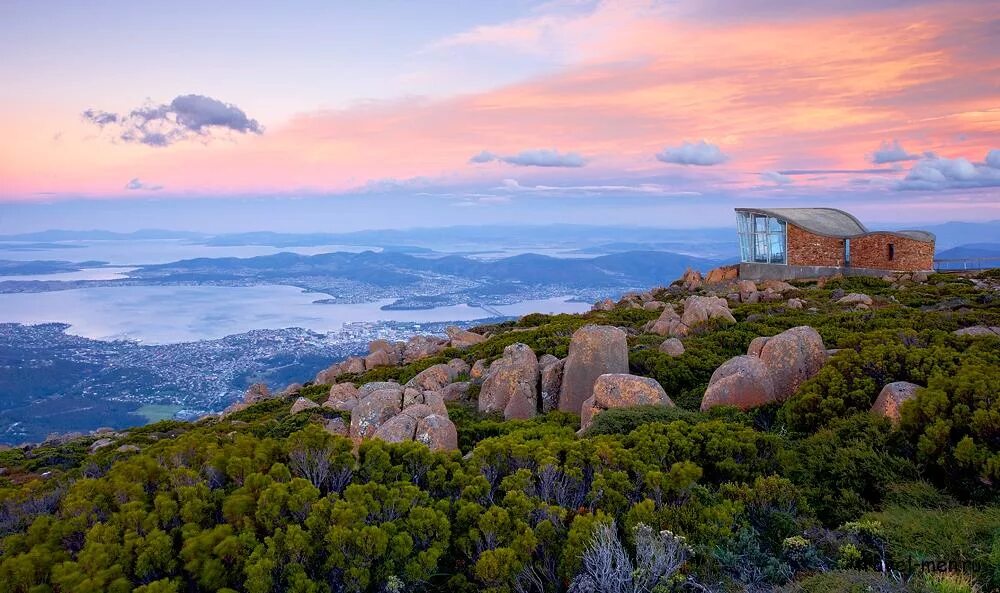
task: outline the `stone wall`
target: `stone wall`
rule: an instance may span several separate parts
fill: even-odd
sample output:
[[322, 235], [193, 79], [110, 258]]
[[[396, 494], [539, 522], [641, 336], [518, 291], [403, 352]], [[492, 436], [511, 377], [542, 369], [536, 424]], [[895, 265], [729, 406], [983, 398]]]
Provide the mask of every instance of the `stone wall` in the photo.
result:
[[[933, 269], [934, 244], [912, 239], [891, 233], [883, 232], [874, 232], [851, 240], [851, 247], [852, 267], [871, 268], [899, 271], [928, 271]], [[889, 245], [893, 245], [893, 259], [889, 259]]]
[[[852, 268], [892, 271], [928, 271], [933, 269], [934, 244], [916, 240], [888, 232], [874, 232], [851, 239], [850, 255]], [[787, 258], [789, 266], [832, 267], [841, 267], [845, 266], [844, 253], [845, 239], [816, 235], [789, 223], [787, 227]], [[889, 259], [889, 244], [893, 245], [893, 258]]]
[[[844, 240], [836, 238], [822, 236], [811, 233], [788, 222], [786, 226], [787, 232], [787, 264], [795, 266], [811, 266], [840, 267], [844, 265]], [[854, 255], [854, 245], [852, 240], [852, 258]]]

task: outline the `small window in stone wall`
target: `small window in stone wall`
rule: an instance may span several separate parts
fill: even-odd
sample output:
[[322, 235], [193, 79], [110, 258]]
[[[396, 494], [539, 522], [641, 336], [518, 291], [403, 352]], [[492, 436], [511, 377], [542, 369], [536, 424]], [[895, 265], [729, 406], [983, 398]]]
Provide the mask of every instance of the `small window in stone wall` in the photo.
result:
[[893, 262], [895, 253], [894, 252], [894, 244], [889, 242], [888, 247], [888, 260]]

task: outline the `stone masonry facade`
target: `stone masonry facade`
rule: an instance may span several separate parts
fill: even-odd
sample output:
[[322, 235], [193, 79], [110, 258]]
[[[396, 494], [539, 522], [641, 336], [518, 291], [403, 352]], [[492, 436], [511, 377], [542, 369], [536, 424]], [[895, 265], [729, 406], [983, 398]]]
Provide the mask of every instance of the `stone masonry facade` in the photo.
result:
[[[874, 232], [851, 238], [850, 267], [891, 271], [928, 271], [933, 269], [934, 244], [886, 232]], [[843, 267], [845, 263], [845, 239], [814, 234], [790, 223], [786, 225], [787, 233], [787, 265], [806, 266]]]

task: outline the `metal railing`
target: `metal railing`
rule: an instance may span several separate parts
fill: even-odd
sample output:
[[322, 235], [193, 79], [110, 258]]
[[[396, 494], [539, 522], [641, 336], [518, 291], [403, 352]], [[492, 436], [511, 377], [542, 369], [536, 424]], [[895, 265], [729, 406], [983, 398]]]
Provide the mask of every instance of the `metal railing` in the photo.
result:
[[934, 259], [934, 269], [939, 272], [956, 271], [971, 271], [984, 270], [994, 268], [1000, 268], [1000, 256], [985, 256], [981, 257], [957, 258]]

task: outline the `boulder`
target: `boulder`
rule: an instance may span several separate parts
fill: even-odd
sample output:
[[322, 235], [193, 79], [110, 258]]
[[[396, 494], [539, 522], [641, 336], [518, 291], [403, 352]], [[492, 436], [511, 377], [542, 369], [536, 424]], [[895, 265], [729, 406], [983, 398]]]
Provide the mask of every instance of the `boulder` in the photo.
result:
[[663, 309], [668, 305], [662, 301], [652, 300], [644, 303], [642, 307], [648, 311], [658, 311]]
[[465, 374], [467, 375], [470, 373], [471, 369], [468, 363], [463, 360], [459, 358], [456, 358], [451, 360], [446, 364], [454, 370], [456, 376]]
[[367, 383], [358, 388], [357, 395], [357, 399], [361, 399], [377, 391], [390, 389], [401, 390], [401, 387], [398, 383], [390, 381], [383, 381], [381, 382], [373, 382]]
[[437, 391], [444, 401], [462, 401], [468, 398], [468, 396], [472, 382], [456, 382], [448, 385]]
[[388, 419], [375, 430], [371, 437], [392, 443], [396, 443], [413, 440], [415, 435], [417, 424], [417, 419], [412, 416], [406, 414], [400, 413]]
[[265, 383], [255, 383], [248, 388], [244, 395], [243, 403], [251, 405], [271, 398], [271, 394], [269, 389]]
[[413, 405], [407, 406], [401, 410], [400, 414], [409, 416], [415, 419], [419, 419], [434, 413], [434, 410], [428, 405], [424, 403], [418, 403]]
[[664, 341], [659, 347], [660, 351], [667, 354], [672, 357], [677, 357], [682, 355], [685, 350], [683, 343], [677, 337], [671, 337]]
[[113, 444], [114, 440], [110, 438], [102, 438], [93, 442], [88, 450], [92, 453], [109, 446]]
[[753, 339], [749, 345], [748, 349], [747, 354], [753, 356], [757, 356], [759, 357], [764, 346], [770, 338], [767, 336], [761, 336]]
[[487, 339], [483, 335], [465, 330], [456, 326], [450, 326], [445, 330], [450, 340], [451, 346], [457, 348], [466, 348], [483, 342]]
[[989, 326], [979, 325], [960, 329], [953, 332], [955, 335], [964, 336], [1000, 336], [1000, 327], [996, 326]]
[[914, 282], [923, 283], [927, 282], [929, 277], [927, 272], [916, 272], [912, 274], [911, 279]]
[[427, 391], [429, 392], [424, 392], [424, 403], [430, 408], [433, 413], [447, 417], [448, 413], [444, 398], [442, 396], [439, 392]]
[[741, 302], [749, 302], [750, 295], [759, 292], [755, 282], [751, 280], [740, 280], [737, 285], [740, 295]]
[[292, 414], [296, 414], [306, 410], [319, 407], [319, 405], [313, 401], [303, 397], [298, 397], [295, 401], [291, 407], [290, 412]]
[[366, 369], [371, 369], [382, 366], [394, 366], [399, 362], [394, 353], [386, 350], [378, 350], [371, 353], [364, 358], [364, 365]]
[[471, 368], [469, 373], [470, 377], [473, 381], [479, 381], [483, 379], [488, 369], [485, 360], [479, 359], [474, 362]]
[[366, 370], [365, 365], [365, 359], [357, 356], [353, 356], [347, 358], [341, 365], [342, 372], [350, 374], [361, 374]]
[[804, 306], [804, 301], [800, 299], [796, 298], [791, 298], [786, 303], [789, 308], [794, 309], [802, 309]]
[[301, 390], [303, 388], [303, 384], [299, 383], [291, 383], [282, 390], [280, 394], [281, 397], [289, 397], [293, 395], [297, 395]]
[[492, 364], [480, 391], [479, 402], [479, 411], [484, 412], [503, 411], [505, 419], [526, 419], [535, 416], [538, 406], [538, 396], [537, 389], [539, 373], [538, 360], [531, 348], [524, 344], [516, 343], [506, 347], [502, 358]]
[[739, 274], [739, 265], [730, 265], [716, 268], [709, 271], [705, 278], [705, 282], [708, 284], [715, 284], [729, 281], [737, 279]]
[[775, 398], [773, 385], [767, 367], [759, 357], [747, 355], [734, 357], [722, 365], [713, 373], [701, 404], [701, 410], [705, 411], [716, 406], [733, 406], [746, 410], [773, 402]]
[[324, 428], [328, 433], [337, 436], [348, 436], [349, 432], [349, 427], [342, 418], [337, 417], [325, 421]]
[[402, 394], [402, 407], [404, 408], [411, 405], [419, 403], [424, 403], [425, 399], [423, 390], [413, 387], [404, 387]]
[[351, 411], [357, 405], [358, 397], [358, 389], [351, 383], [340, 383], [331, 386], [327, 400], [323, 403], [323, 407], [339, 411]]
[[403, 356], [404, 362], [409, 363], [438, 353], [447, 347], [448, 341], [442, 339], [429, 336], [413, 336], [407, 342], [403, 351]]
[[619, 328], [611, 326], [587, 325], [574, 332], [569, 345], [569, 352], [564, 365], [558, 406], [559, 410], [576, 414], [580, 412], [583, 402], [592, 396], [594, 383], [600, 375], [612, 373], [628, 373], [628, 349], [626, 333]]
[[453, 367], [446, 364], [436, 364], [422, 371], [406, 383], [406, 387], [414, 387], [423, 391], [429, 390], [431, 391], [438, 390], [450, 383], [456, 378], [458, 374]]
[[681, 317], [674, 309], [672, 305], [666, 305], [658, 319], [647, 325], [645, 330], [658, 335], [679, 337], [687, 335], [689, 329], [681, 322]]
[[862, 293], [851, 293], [836, 299], [838, 304], [858, 307], [861, 306], [869, 307], [872, 305], [873, 301], [871, 297]]
[[721, 319], [729, 323], [735, 323], [735, 319], [730, 310], [726, 299], [714, 296], [702, 296], [692, 295], [685, 300], [683, 313], [680, 321], [689, 329], [713, 319]]
[[792, 285], [786, 282], [778, 280], [763, 280], [760, 285], [760, 289], [765, 291], [769, 289], [773, 292], [781, 294], [798, 291], [798, 289]]
[[458, 450], [458, 439], [457, 430], [453, 422], [446, 415], [432, 414], [418, 420], [414, 435], [414, 439], [425, 444], [433, 451], [447, 451]]
[[543, 413], [547, 413], [558, 408], [565, 362], [565, 359], [558, 359], [550, 355], [546, 355], [542, 358], [551, 358], [551, 360], [546, 359], [544, 366], [540, 358], [540, 392], [541, 408]]
[[688, 268], [682, 276], [681, 279], [681, 284], [684, 289], [691, 291], [695, 290], [701, 287], [703, 283], [703, 277], [699, 271]]
[[319, 384], [331, 384], [336, 383], [337, 378], [342, 372], [340, 363], [334, 363], [334, 364], [318, 373], [314, 379], [314, 383]]
[[131, 444], [127, 444], [116, 447], [116, 451], [121, 453], [138, 452], [141, 450], [138, 446]]
[[596, 379], [594, 386], [593, 395], [582, 404], [581, 411], [581, 430], [585, 430], [589, 427], [595, 416], [604, 410], [615, 408], [625, 408], [646, 405], [659, 405], [670, 406], [674, 405], [660, 384], [653, 379], [629, 374], [603, 374]]
[[760, 300], [763, 302], [779, 302], [783, 300], [783, 296], [781, 292], [774, 291], [771, 287], [760, 293]]
[[915, 398], [917, 389], [921, 387], [913, 383], [902, 381], [890, 383], [884, 386], [880, 392], [871, 410], [874, 413], [884, 416], [894, 422], [898, 422], [901, 418], [900, 409], [903, 403]]
[[818, 332], [810, 326], [798, 326], [790, 329], [768, 339], [761, 349], [759, 357], [770, 373], [775, 397], [778, 401], [783, 401], [795, 393], [801, 383], [815, 375], [827, 360], [826, 349]]
[[352, 410], [350, 431], [351, 437], [357, 440], [370, 437], [386, 422], [398, 414], [401, 410], [401, 403], [402, 393], [397, 384], [395, 388], [384, 389], [372, 392], [364, 397], [360, 397], [357, 406]]
[[614, 309], [615, 304], [610, 298], [606, 298], [602, 300], [597, 302], [593, 306], [591, 310], [594, 311], [609, 311]]

